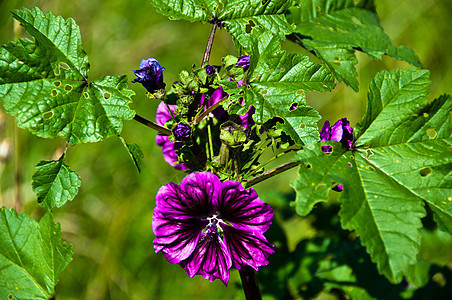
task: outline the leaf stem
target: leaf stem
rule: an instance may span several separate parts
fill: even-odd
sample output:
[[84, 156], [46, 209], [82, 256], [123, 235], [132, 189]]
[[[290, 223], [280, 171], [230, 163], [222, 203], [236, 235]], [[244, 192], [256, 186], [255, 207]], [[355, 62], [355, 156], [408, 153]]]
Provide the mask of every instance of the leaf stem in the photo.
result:
[[274, 176], [297, 166], [301, 163], [300, 161], [296, 161], [294, 162], [290, 162], [286, 163], [266, 172], [248, 180], [245, 185], [245, 188], [248, 188], [256, 184]]
[[217, 22], [218, 21], [213, 20], [212, 27], [206, 47], [203, 58], [202, 62], [201, 67], [203, 67], [205, 63], [209, 61], [213, 43], [214, 38], [217, 27], [218, 27]]
[[168, 129], [159, 125], [144, 118], [136, 114], [133, 119], [141, 123], [142, 124], [147, 126], [151, 128], [160, 132], [161, 134], [169, 136], [172, 135], [172, 132]]
[[260, 300], [262, 299], [259, 288], [257, 280], [255, 275], [255, 271], [250, 267], [246, 266], [240, 269], [239, 272], [241, 278], [243, 290], [244, 290], [245, 296], [247, 300]]

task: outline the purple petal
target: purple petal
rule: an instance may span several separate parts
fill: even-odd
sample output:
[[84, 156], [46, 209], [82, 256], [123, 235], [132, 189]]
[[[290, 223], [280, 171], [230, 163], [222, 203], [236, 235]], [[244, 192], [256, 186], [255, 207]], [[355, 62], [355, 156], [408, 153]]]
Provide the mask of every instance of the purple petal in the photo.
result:
[[320, 131], [320, 135], [321, 141], [330, 140], [330, 124], [328, 120], [326, 120], [321, 130]]
[[231, 257], [223, 241], [218, 238], [213, 238], [207, 234], [203, 234], [197, 247], [189, 258], [181, 263], [182, 266], [190, 277], [197, 275], [201, 275], [206, 279], [212, 282], [218, 278], [226, 285], [227, 285], [229, 278], [229, 270], [232, 265]]
[[[183, 145], [183, 143], [170, 141], [168, 136], [156, 134], [156, 144], [162, 148], [163, 157], [165, 161], [173, 167], [178, 170], [185, 170], [189, 168], [183, 164], [177, 164], [178, 158], [176, 151], [180, 149]], [[156, 114], [156, 123], [161, 126], [164, 126], [167, 121], [171, 119], [172, 116], [168, 110], [168, 108], [174, 113], [177, 106], [175, 105], [167, 105], [162, 101], [158, 106]]]
[[213, 93], [209, 99], [207, 104], [208, 106], [209, 107], [213, 105], [228, 96], [229, 96], [228, 94], [224, 92], [222, 86], [220, 85]]
[[343, 121], [342, 119], [338, 121], [332, 126], [331, 127], [331, 133], [329, 140], [331, 140], [340, 142], [341, 140], [343, 135], [343, 131], [342, 126]]
[[191, 255], [198, 242], [200, 233], [206, 224], [199, 219], [195, 218], [190, 214], [190, 210], [187, 210], [185, 205], [186, 201], [181, 195], [181, 189], [175, 184], [170, 182], [165, 186], [161, 187], [157, 193], [152, 225], [155, 236], [154, 245], [156, 252], [163, 251], [169, 262], [174, 263], [178, 263]]
[[241, 184], [235, 181], [227, 181], [222, 184], [220, 193], [218, 197], [218, 203], [214, 203], [220, 213], [220, 217], [225, 220], [236, 228], [251, 231], [257, 231], [264, 232], [268, 229], [272, 222], [273, 214], [271, 206], [261, 200], [254, 189], [244, 190]]
[[250, 59], [248, 55], [246, 55], [238, 57], [238, 61], [236, 65], [242, 67], [245, 71], [249, 68], [250, 64]]
[[191, 215], [196, 216], [204, 216], [207, 214], [211, 213], [216, 209], [212, 203], [215, 203], [218, 196], [218, 190], [221, 186], [221, 182], [217, 176], [209, 172], [200, 172], [198, 173], [191, 173], [184, 177], [180, 184], [181, 193], [186, 201], [187, 209], [191, 209]]
[[275, 252], [276, 247], [270, 244], [262, 234], [262, 233], [254, 231], [248, 231], [237, 229], [231, 226], [222, 225], [224, 232], [224, 236], [229, 252], [232, 257], [232, 266], [237, 269], [240, 269], [245, 266], [249, 266], [256, 270], [258, 270], [262, 265], [267, 265], [269, 256]]

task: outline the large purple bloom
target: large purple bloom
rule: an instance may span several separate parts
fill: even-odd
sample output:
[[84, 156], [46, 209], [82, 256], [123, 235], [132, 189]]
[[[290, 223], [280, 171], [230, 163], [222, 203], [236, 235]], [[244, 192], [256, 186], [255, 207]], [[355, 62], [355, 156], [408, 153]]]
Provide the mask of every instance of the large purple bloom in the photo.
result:
[[208, 172], [201, 172], [188, 174], [178, 186], [171, 182], [159, 189], [156, 198], [156, 207], [154, 211], [152, 226], [155, 235], [154, 246], [156, 253], [161, 252], [170, 263], [180, 264], [190, 277], [201, 275], [212, 282], [218, 278], [226, 285], [229, 278], [229, 271], [231, 267], [238, 269], [248, 265], [257, 271], [261, 266], [268, 264], [268, 257], [275, 252], [276, 247], [270, 244], [263, 234], [270, 227], [273, 217], [272, 208], [261, 200], [254, 189], [244, 190], [240, 182], [230, 181], [221, 182], [217, 176]]
[[[176, 152], [178, 150], [183, 146], [183, 142], [176, 142], [170, 141], [168, 136], [161, 135], [157, 134], [156, 137], [156, 142], [158, 146], [162, 147], [162, 151], [165, 161], [178, 170], [186, 170], [187, 166], [183, 164], [176, 164], [178, 161], [178, 156]], [[164, 126], [167, 121], [171, 119], [172, 116], [168, 110], [169, 107], [174, 114], [177, 105], [168, 105], [168, 109], [164, 102], [161, 102], [157, 108], [156, 119], [156, 123], [161, 126]]]
[[158, 90], [164, 87], [163, 78], [163, 71], [165, 68], [160, 65], [156, 59], [152, 58], [148, 58], [142, 60], [140, 64], [140, 70], [133, 70], [134, 74], [138, 77], [132, 81], [133, 83], [138, 82], [142, 84], [148, 91], [148, 92], [153, 93]]
[[[343, 147], [348, 150], [351, 149], [353, 140], [353, 129], [349, 126], [349, 122], [346, 118], [342, 118], [336, 122], [332, 127], [327, 119], [324, 125], [320, 131], [320, 135], [321, 141], [325, 141], [330, 140], [341, 142]], [[326, 153], [330, 153], [332, 150], [332, 146], [322, 146], [321, 150]], [[343, 189], [343, 185], [339, 184], [331, 189], [340, 193]]]

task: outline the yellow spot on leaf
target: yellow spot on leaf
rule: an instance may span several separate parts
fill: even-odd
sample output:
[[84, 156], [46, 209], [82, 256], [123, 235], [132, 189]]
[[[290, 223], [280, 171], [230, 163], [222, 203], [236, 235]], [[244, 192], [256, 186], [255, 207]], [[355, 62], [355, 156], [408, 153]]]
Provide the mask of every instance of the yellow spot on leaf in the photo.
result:
[[50, 119], [54, 116], [54, 112], [52, 111], [47, 111], [49, 112], [45, 112], [42, 116], [44, 120], [46, 120]]
[[428, 137], [432, 139], [436, 137], [437, 133], [434, 129], [430, 128], [431, 129], [427, 129], [426, 132], [428, 136]]

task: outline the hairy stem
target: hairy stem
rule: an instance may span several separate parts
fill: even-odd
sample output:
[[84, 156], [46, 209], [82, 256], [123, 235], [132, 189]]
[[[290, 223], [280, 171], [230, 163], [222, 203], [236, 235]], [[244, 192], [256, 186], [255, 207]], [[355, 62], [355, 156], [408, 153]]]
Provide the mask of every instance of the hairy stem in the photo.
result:
[[248, 188], [256, 184], [274, 176], [299, 165], [301, 162], [297, 161], [299, 162], [290, 162], [286, 163], [266, 172], [248, 180], [246, 183], [246, 188]]
[[257, 280], [255, 275], [255, 271], [250, 267], [246, 266], [240, 269], [239, 272], [241, 278], [243, 290], [244, 290], [245, 296], [247, 300], [260, 300], [262, 299], [259, 288]]
[[157, 124], [142, 117], [136, 114], [134, 118], [133, 119], [151, 128], [160, 132], [161, 134], [170, 136], [172, 133], [170, 130]]
[[214, 38], [217, 27], [218, 27], [217, 22], [213, 22], [211, 31], [209, 36], [203, 58], [201, 66], [202, 68], [206, 62], [209, 61]]

